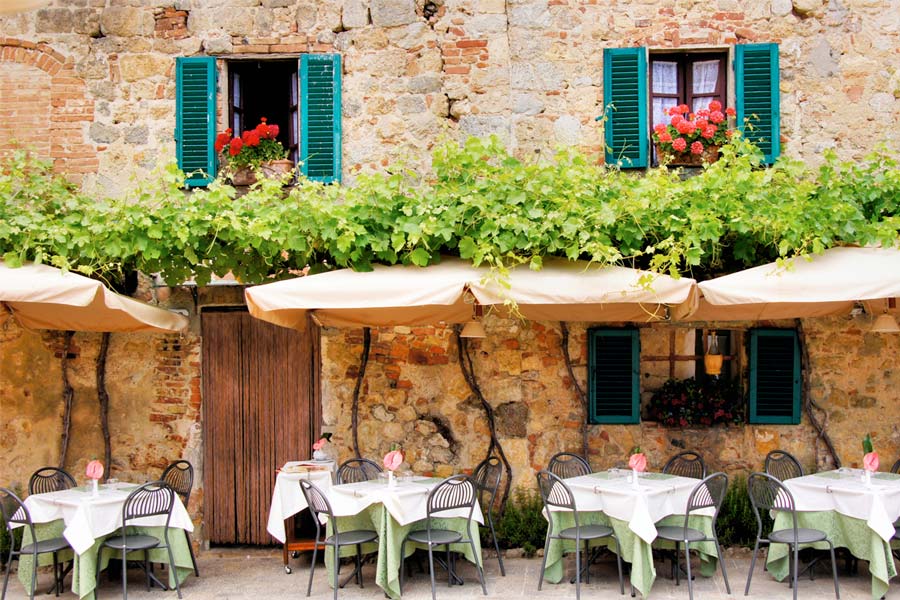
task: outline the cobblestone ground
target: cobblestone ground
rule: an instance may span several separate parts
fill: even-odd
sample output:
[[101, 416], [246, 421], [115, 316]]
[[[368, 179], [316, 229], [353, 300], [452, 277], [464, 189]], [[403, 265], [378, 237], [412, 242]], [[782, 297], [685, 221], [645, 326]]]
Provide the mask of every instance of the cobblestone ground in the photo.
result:
[[[201, 578], [189, 576], [181, 588], [185, 600], [237, 600], [304, 599], [308, 578], [309, 558], [306, 554], [291, 560], [293, 574], [284, 574], [280, 550], [232, 548], [207, 550], [199, 558]], [[489, 598], [532, 598], [536, 599], [574, 598], [574, 585], [545, 583], [541, 592], [536, 589], [540, 559], [508, 558], [505, 562], [507, 577], [501, 577], [496, 559], [486, 554], [486, 580]], [[749, 565], [749, 552], [727, 553], [726, 562], [733, 594], [727, 595], [720, 572], [711, 578], [698, 577], [693, 585], [696, 600], [742, 597]], [[593, 566], [591, 583], [582, 587], [583, 598], [619, 598], [614, 561], [607, 557]], [[474, 569], [468, 564], [460, 569], [465, 585], [448, 588], [443, 573], [439, 571], [437, 593], [439, 598], [482, 598]], [[857, 576], [840, 572], [841, 600], [872, 600], [867, 564], [861, 562]], [[791, 599], [792, 595], [789, 587], [772, 579], [758, 564], [753, 579], [750, 597], [760, 599]], [[668, 563], [657, 562], [658, 577], [650, 596], [652, 600], [687, 599], [688, 591], [683, 579], [679, 588], [669, 576]], [[800, 579], [799, 598], [834, 598], [830, 572], [819, 567], [812, 582], [807, 576]], [[351, 584], [340, 591], [339, 597], [379, 600], [385, 597], [374, 583], [374, 565], [364, 565], [364, 589]], [[430, 598], [429, 576], [414, 566], [404, 589], [404, 599], [423, 600]], [[139, 572], [134, 569], [129, 578], [128, 598], [175, 598], [174, 592], [146, 591]], [[326, 581], [324, 568], [317, 568], [311, 598], [324, 600], [332, 598], [332, 592]], [[113, 598], [121, 595], [120, 584], [103, 578], [99, 598]], [[6, 597], [15, 600], [29, 598], [13, 574]], [[895, 578], [886, 598], [900, 600], [900, 579]], [[41, 589], [45, 591], [52, 579], [49, 571], [40, 574]], [[75, 597], [70, 593], [61, 597]]]

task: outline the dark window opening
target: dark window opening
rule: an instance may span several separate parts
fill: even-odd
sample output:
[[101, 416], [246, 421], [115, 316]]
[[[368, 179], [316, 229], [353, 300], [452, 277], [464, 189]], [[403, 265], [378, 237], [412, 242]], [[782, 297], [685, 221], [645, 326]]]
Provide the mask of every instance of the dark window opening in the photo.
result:
[[236, 135], [245, 130], [254, 128], [264, 117], [268, 123], [278, 125], [279, 129], [278, 139], [289, 152], [289, 158], [296, 163], [298, 154], [298, 143], [299, 139], [297, 118], [298, 114], [298, 64], [296, 60], [274, 60], [242, 60], [229, 62], [229, 123]]

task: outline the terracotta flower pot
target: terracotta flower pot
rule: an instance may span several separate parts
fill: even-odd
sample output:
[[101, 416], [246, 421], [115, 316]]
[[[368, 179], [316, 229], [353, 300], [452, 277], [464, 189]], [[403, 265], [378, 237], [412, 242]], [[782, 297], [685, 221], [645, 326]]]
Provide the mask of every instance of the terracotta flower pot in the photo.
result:
[[[263, 162], [260, 166], [259, 171], [263, 177], [270, 178], [280, 178], [293, 171], [295, 166], [292, 160], [286, 159], [280, 160]], [[236, 186], [248, 186], [257, 182], [257, 172], [248, 166], [237, 170], [231, 176], [232, 184]]]
[[707, 146], [702, 154], [693, 154], [688, 150], [684, 152], [676, 152], [661, 148], [660, 144], [655, 144], [657, 153], [660, 163], [666, 162], [669, 166], [700, 166], [717, 161], [719, 157], [719, 145], [714, 145]]

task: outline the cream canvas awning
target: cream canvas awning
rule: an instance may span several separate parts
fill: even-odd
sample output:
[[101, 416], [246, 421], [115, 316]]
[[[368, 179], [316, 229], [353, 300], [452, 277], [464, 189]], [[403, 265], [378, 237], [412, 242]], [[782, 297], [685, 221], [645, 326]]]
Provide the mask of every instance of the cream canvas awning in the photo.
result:
[[520, 314], [529, 319], [577, 321], [652, 321], [666, 318], [669, 306], [678, 314], [691, 312], [698, 297], [694, 280], [657, 275], [647, 288], [641, 285], [642, 272], [621, 267], [599, 267], [583, 261], [548, 260], [540, 271], [533, 271], [526, 265], [511, 270], [505, 285], [490, 277], [488, 268], [475, 268], [463, 260], [448, 257], [439, 264], [426, 267], [404, 266], [375, 266], [372, 272], [357, 272], [345, 269], [257, 286], [245, 290], [250, 315], [282, 326], [302, 329], [309, 315], [324, 326], [380, 326], [461, 323], [472, 318], [474, 302], [486, 306], [501, 306], [510, 301], [515, 303]]
[[10, 315], [26, 328], [106, 332], [177, 332], [186, 329], [189, 323], [187, 318], [171, 311], [147, 304], [111, 291], [100, 282], [72, 272], [64, 272], [48, 265], [28, 264], [13, 269], [0, 261], [0, 320], [4, 320]]
[[790, 268], [774, 263], [753, 268], [700, 283], [699, 287], [703, 296], [698, 309], [687, 320], [756, 320], [826, 316], [848, 314], [856, 302], [874, 301], [900, 296], [900, 248], [871, 248], [837, 247], [813, 256], [808, 260], [802, 257], [795, 258]]

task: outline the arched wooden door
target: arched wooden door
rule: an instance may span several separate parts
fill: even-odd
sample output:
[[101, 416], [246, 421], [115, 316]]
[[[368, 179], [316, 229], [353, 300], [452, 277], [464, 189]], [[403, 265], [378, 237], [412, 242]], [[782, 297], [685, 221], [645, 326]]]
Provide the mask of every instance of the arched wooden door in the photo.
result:
[[275, 480], [275, 470], [289, 460], [308, 459], [319, 422], [319, 331], [312, 325], [304, 332], [279, 327], [251, 317], [245, 310], [204, 309], [202, 313], [202, 345], [204, 464], [204, 519], [211, 544], [240, 544], [267, 545], [275, 543], [265, 529]]

